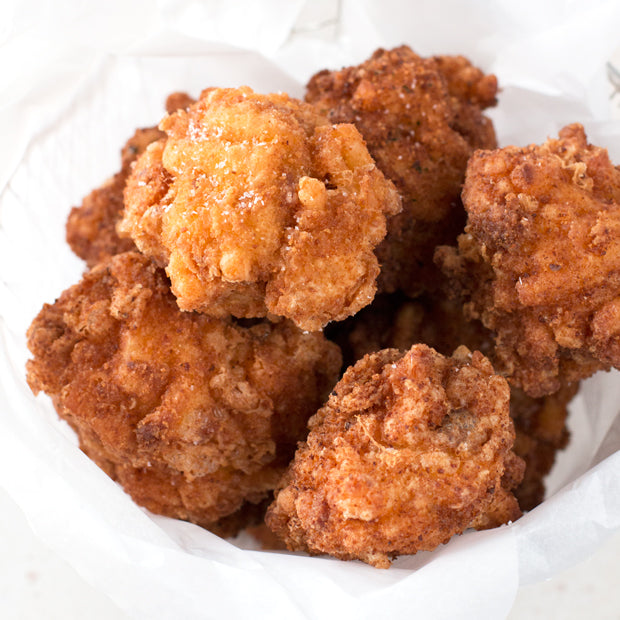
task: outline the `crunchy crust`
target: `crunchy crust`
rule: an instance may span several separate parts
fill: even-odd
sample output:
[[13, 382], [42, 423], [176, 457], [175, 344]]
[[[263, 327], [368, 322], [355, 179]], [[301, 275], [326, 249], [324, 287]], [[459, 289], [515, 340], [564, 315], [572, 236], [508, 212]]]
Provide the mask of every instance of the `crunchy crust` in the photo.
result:
[[[407, 349], [416, 343], [426, 344], [444, 355], [450, 355], [458, 346], [465, 345], [471, 350], [479, 350], [493, 362], [494, 344], [493, 334], [477, 320], [468, 320], [464, 315], [461, 302], [445, 297], [423, 296], [412, 301], [398, 294], [376, 296], [372, 304], [343, 323], [331, 326], [325, 333], [341, 347], [346, 365], [351, 365], [367, 354], [386, 348]], [[521, 390], [511, 385], [510, 414], [515, 426], [516, 438], [513, 451], [527, 463], [523, 479], [513, 490], [522, 510], [530, 511], [543, 501], [545, 492], [544, 478], [552, 468], [557, 451], [567, 446], [569, 434], [566, 424], [569, 403], [578, 390], [579, 383], [569, 383], [553, 394], [536, 398], [527, 395]]]
[[64, 292], [53, 305], [45, 305], [28, 330], [28, 343], [33, 356], [27, 366], [29, 384], [34, 392], [44, 391], [50, 395], [60, 416], [67, 420], [78, 433], [83, 449], [126, 487], [139, 502], [159, 512], [209, 524], [237, 510], [246, 500], [256, 504], [271, 490], [294, 451], [297, 441], [305, 436], [307, 419], [314, 413], [337, 378], [341, 358], [338, 349], [320, 334], [303, 333], [288, 321], [274, 324], [261, 320], [246, 328], [232, 321], [179, 311], [164, 272], [135, 252], [116, 256], [90, 270], [81, 282]]
[[458, 240], [458, 248], [439, 248], [436, 255], [439, 264], [466, 299], [466, 311], [470, 318], [478, 318], [496, 334], [495, 358], [499, 369], [515, 385], [534, 397], [555, 393], [563, 385], [588, 377], [596, 371], [620, 365], [620, 169], [611, 164], [606, 150], [588, 144], [583, 128], [575, 123], [564, 128], [557, 139], [549, 139], [545, 144], [477, 152], [470, 161], [462, 198], [469, 216], [466, 231]]
[[470, 526], [488, 527], [520, 517], [519, 506], [508, 488], [521, 480], [523, 464], [511, 451], [515, 433], [508, 412], [509, 389], [505, 380], [494, 374], [490, 362], [478, 352], [472, 353], [462, 346], [450, 359], [423, 345], [415, 345], [405, 354], [391, 348], [366, 356], [346, 372], [324, 407], [309, 421], [310, 433], [306, 442], [301, 444], [267, 514], [266, 522], [292, 549], [329, 554], [342, 559], [360, 559], [378, 567], [389, 567], [389, 557], [433, 549]]
[[379, 266], [373, 251], [386, 234], [385, 217], [401, 210], [400, 199], [392, 183], [386, 180], [373, 162], [358, 131], [351, 125], [332, 126], [310, 106], [283, 95], [259, 95], [248, 89], [207, 89], [190, 109], [167, 116], [159, 126], [168, 136], [150, 146], [138, 161], [125, 189], [126, 211], [118, 229], [121, 234], [132, 237], [139, 249], [166, 268], [181, 309], [196, 310], [215, 316], [261, 317], [270, 314], [289, 318], [305, 330], [319, 330], [329, 321], [343, 319], [369, 303], [374, 296]]

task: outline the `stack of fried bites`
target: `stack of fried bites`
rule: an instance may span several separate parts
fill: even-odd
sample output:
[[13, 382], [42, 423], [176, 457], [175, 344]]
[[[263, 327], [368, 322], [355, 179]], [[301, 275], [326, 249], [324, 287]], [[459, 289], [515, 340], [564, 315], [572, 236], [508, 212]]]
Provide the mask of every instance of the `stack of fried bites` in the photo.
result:
[[620, 174], [603, 150], [588, 144], [582, 128], [573, 124], [543, 146], [497, 149], [494, 129], [482, 110], [496, 103], [497, 82], [461, 57], [420, 58], [406, 47], [379, 51], [359, 66], [317, 73], [309, 82], [305, 103], [282, 94], [260, 95], [248, 88], [204, 90], [197, 101], [178, 93], [171, 95], [160, 127], [138, 130], [122, 151], [122, 170], [70, 212], [66, 240], [89, 267], [82, 280], [40, 311], [29, 329], [28, 381], [34, 393], [47, 392], [61, 417], [76, 430], [82, 449], [140, 504], [154, 512], [191, 521], [225, 536], [262, 521], [289, 548], [387, 567], [395, 556], [433, 549], [468, 528], [484, 529], [512, 521], [544, 499], [544, 477], [567, 440], [566, 409], [582, 378], [620, 363]]

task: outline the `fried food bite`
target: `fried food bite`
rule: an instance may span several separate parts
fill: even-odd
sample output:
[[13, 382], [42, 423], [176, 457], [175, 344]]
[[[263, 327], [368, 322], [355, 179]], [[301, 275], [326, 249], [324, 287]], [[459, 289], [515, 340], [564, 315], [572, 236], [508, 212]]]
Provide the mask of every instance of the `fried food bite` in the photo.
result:
[[391, 348], [366, 356], [346, 372], [327, 402], [309, 421], [310, 432], [306, 442], [301, 444], [267, 514], [266, 524], [294, 550], [303, 550], [315, 554], [326, 553], [342, 559], [359, 559], [378, 567], [389, 567], [390, 557], [433, 549], [471, 526], [489, 527], [520, 517], [519, 507], [509, 488], [521, 480], [523, 464], [513, 453], [514, 430], [508, 412], [509, 390], [506, 380], [494, 374], [490, 362], [481, 354], [460, 348], [448, 359], [425, 345], [414, 345], [406, 354]]
[[[493, 362], [494, 335], [477, 320], [466, 320], [460, 300], [442, 296], [425, 295], [412, 300], [398, 294], [377, 295], [373, 303], [346, 321], [329, 326], [325, 334], [341, 347], [345, 365], [351, 365], [367, 354], [386, 348], [407, 349], [416, 343], [426, 344], [447, 357], [461, 345], [481, 352]], [[512, 490], [522, 510], [529, 511], [542, 502], [545, 494], [544, 479], [553, 466], [557, 451], [566, 447], [570, 436], [567, 428], [568, 406], [579, 387], [578, 383], [564, 385], [555, 393], [539, 398], [530, 397], [518, 388], [510, 386], [510, 415], [514, 423], [516, 435], [514, 451], [526, 464], [523, 480]]]
[[385, 292], [403, 291], [412, 296], [436, 288], [442, 276], [433, 263], [433, 252], [436, 245], [453, 243], [465, 225], [465, 215], [460, 199], [467, 161], [475, 148], [496, 148], [495, 132], [490, 120], [481, 111], [496, 103], [497, 81], [494, 75], [485, 75], [462, 56], [419, 57], [407, 45], [390, 50], [379, 49], [364, 63], [337, 71], [322, 70], [310, 79], [305, 98], [334, 123], [353, 123], [358, 128], [379, 168], [396, 186], [403, 198], [403, 211], [388, 220], [388, 235], [377, 251], [381, 265], [379, 288]]
[[164, 272], [139, 253], [131, 252], [117, 255], [90, 270], [79, 284], [67, 289], [53, 305], [45, 305], [28, 330], [28, 345], [34, 357], [27, 364], [28, 382], [35, 394], [42, 390], [50, 396], [60, 416], [77, 431], [83, 450], [126, 489], [138, 502], [156, 512], [192, 521], [208, 527], [241, 508], [245, 501], [255, 505], [267, 497], [293, 454], [297, 441], [305, 437], [307, 420], [318, 408], [337, 379], [341, 360], [338, 348], [319, 334], [303, 333], [288, 321], [273, 324], [263, 320], [246, 327], [231, 319], [216, 319], [203, 314], [180, 312]]
[[[90, 268], [108, 257], [127, 251], [136, 249], [131, 239], [118, 237], [116, 226], [123, 212], [123, 191], [133, 163], [144, 151], [149, 144], [165, 136], [156, 126], [136, 130], [134, 134], [127, 142], [121, 152], [121, 169], [101, 186], [85, 197], [81, 205], [73, 208], [70, 213], [66, 225], [66, 239], [73, 252], [85, 261]], [[194, 101], [186, 93], [173, 93], [167, 98], [166, 109], [170, 113], [188, 106]]]
[[125, 188], [125, 214], [117, 230], [132, 237], [138, 248], [166, 268], [180, 309], [201, 311], [214, 316], [261, 317], [270, 314], [289, 318], [304, 330], [320, 330], [328, 321], [343, 319], [368, 304], [374, 296], [379, 266], [373, 250], [386, 234], [385, 216], [394, 214], [402, 208], [395, 188], [375, 166], [358, 131], [351, 125], [331, 125], [309, 105], [282, 94], [260, 95], [248, 89], [206, 89], [196, 103], [165, 118], [159, 126], [168, 136], [150, 145], [137, 162]]
[[496, 368], [514, 385], [534, 397], [555, 393], [564, 385], [588, 377], [596, 371], [620, 366], [620, 169], [612, 164], [605, 149], [588, 144], [583, 127], [575, 123], [564, 128], [557, 139], [549, 139], [545, 144], [476, 152], [470, 161], [463, 193], [468, 220], [465, 232], [458, 240], [458, 248], [439, 248], [436, 254], [437, 262], [465, 298], [468, 317], [480, 320], [496, 334], [495, 357]]

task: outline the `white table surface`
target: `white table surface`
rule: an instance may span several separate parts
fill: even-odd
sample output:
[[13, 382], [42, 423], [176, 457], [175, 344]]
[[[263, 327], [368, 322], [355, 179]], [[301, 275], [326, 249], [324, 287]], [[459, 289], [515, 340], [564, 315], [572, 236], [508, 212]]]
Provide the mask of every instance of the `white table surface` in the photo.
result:
[[[22, 512], [4, 490], [0, 489], [0, 618], [10, 620], [129, 620], [127, 616], [105, 595], [85, 582], [67, 562], [43, 545], [30, 529]], [[565, 620], [620, 620], [620, 589], [617, 584], [620, 576], [620, 532], [589, 559], [546, 582], [521, 588], [508, 620], [551, 620], [558, 618]]]

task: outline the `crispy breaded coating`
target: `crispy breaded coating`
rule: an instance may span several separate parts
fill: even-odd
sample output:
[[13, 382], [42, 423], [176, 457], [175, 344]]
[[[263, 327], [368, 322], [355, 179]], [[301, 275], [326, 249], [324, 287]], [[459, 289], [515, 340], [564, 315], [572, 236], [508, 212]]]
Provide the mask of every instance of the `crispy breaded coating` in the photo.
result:
[[138, 248], [167, 269], [180, 309], [201, 311], [214, 316], [261, 317], [270, 314], [289, 318], [305, 330], [320, 330], [328, 321], [343, 319], [368, 304], [374, 296], [379, 266], [373, 250], [386, 234], [385, 219], [400, 210], [400, 199], [392, 183], [386, 180], [373, 162], [358, 131], [351, 125], [332, 126], [309, 105], [282, 94], [258, 95], [248, 88], [204, 90], [196, 104], [165, 118], [159, 126], [168, 136], [150, 146], [134, 167], [125, 191], [125, 214], [118, 231], [132, 237]]
[[405, 45], [391, 50], [378, 49], [365, 63], [337, 71], [322, 70], [310, 79], [305, 98], [333, 122], [354, 123], [361, 133], [380, 170], [393, 181], [403, 198], [403, 211], [388, 221], [388, 235], [377, 251], [381, 265], [380, 290], [387, 292], [402, 290], [411, 295], [436, 288], [442, 276], [433, 263], [433, 249], [440, 244], [452, 244], [465, 225], [465, 214], [459, 198], [468, 158], [476, 148], [494, 148], [496, 143], [493, 125], [481, 110], [495, 104], [497, 85], [496, 76], [484, 74], [462, 56], [422, 58]]
[[463, 56], [434, 56], [433, 58], [445, 80], [451, 97], [454, 113], [453, 127], [464, 137], [473, 149], [493, 148], [496, 144], [496, 138], [494, 128], [490, 118], [480, 112], [485, 109], [496, 105], [498, 88], [497, 79], [493, 74], [486, 75]]
[[[383, 294], [377, 296], [373, 303], [346, 321], [329, 326], [325, 334], [340, 346], [346, 366], [353, 364], [367, 354], [386, 348], [407, 349], [416, 343], [426, 344], [443, 355], [449, 355], [461, 345], [481, 352], [493, 362], [494, 336], [477, 320], [466, 320], [461, 301], [443, 296], [438, 297], [427, 295], [411, 300], [399, 294]], [[516, 437], [514, 451], [526, 464], [523, 480], [513, 490], [521, 509], [529, 511], [543, 501], [545, 492], [544, 479], [554, 464], [557, 451], [566, 447], [569, 437], [567, 426], [568, 405], [578, 389], [579, 383], [565, 385], [557, 392], [543, 397], [535, 398], [526, 395], [522, 390], [511, 386], [510, 414], [515, 426]]]
[[53, 305], [45, 305], [28, 330], [28, 345], [34, 357], [27, 364], [28, 382], [35, 394], [44, 390], [52, 399], [60, 416], [68, 421], [77, 432], [84, 450], [118, 479], [139, 502], [161, 512], [207, 525], [237, 510], [245, 500], [256, 504], [272, 489], [300, 439], [305, 436], [307, 420], [321, 404], [337, 378], [341, 360], [338, 349], [321, 335], [304, 333], [286, 320], [274, 325], [264, 320], [245, 327], [230, 319], [216, 319], [203, 314], [180, 312], [165, 274], [142, 255], [130, 252], [118, 255], [90, 270], [81, 282], [64, 292]]
[[466, 231], [458, 240], [458, 248], [439, 248], [436, 254], [437, 261], [466, 299], [466, 311], [471, 318], [478, 318], [496, 334], [495, 361], [500, 372], [508, 377], [512, 384], [534, 397], [556, 392], [564, 385], [589, 376], [597, 370], [620, 366], [620, 169], [611, 163], [606, 150], [588, 144], [583, 128], [576, 124], [563, 128], [558, 139], [549, 139], [545, 144], [477, 152], [470, 161], [462, 197], [469, 216]]
[[[74, 253], [84, 260], [90, 268], [110, 256], [136, 249], [131, 239], [118, 237], [116, 226], [122, 214], [123, 208], [123, 191], [133, 163], [144, 151], [149, 144], [166, 135], [156, 127], [137, 129], [121, 151], [121, 169], [101, 186], [85, 197], [81, 205], [73, 208], [70, 213], [66, 225], [66, 239]], [[169, 113], [188, 106], [194, 101], [186, 93], [173, 93], [167, 98], [166, 107]]]
[[[509, 390], [506, 380], [494, 374], [490, 362], [478, 352], [472, 354], [463, 346], [449, 359], [424, 345], [414, 345], [406, 354], [390, 348], [367, 356], [348, 369], [327, 402], [309, 421], [310, 432], [306, 442], [301, 444], [267, 514], [266, 521], [273, 531], [284, 539], [290, 549], [307, 551], [314, 554], [326, 553], [342, 559], [359, 559], [378, 567], [389, 567], [390, 557], [432, 549], [474, 524], [484, 528], [520, 517], [517, 501], [502, 483], [517, 484], [522, 474], [522, 462], [511, 452], [515, 432], [508, 412]], [[510, 476], [503, 478], [508, 467]]]

